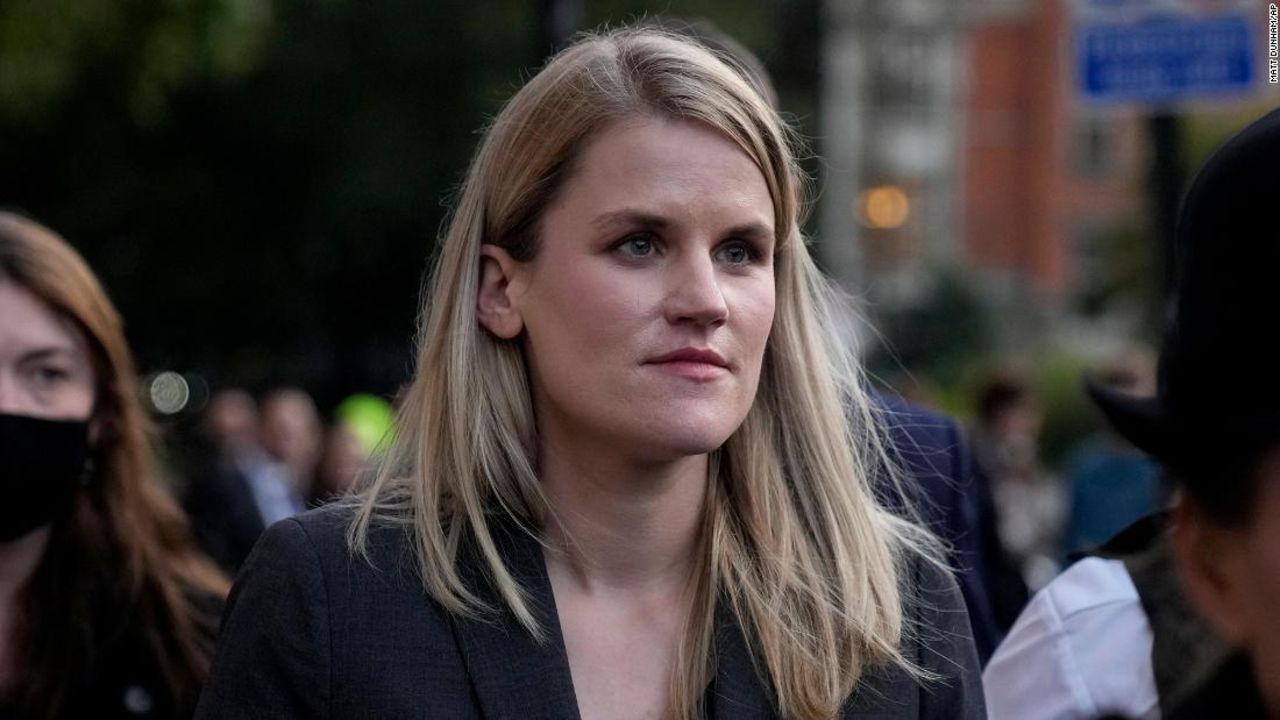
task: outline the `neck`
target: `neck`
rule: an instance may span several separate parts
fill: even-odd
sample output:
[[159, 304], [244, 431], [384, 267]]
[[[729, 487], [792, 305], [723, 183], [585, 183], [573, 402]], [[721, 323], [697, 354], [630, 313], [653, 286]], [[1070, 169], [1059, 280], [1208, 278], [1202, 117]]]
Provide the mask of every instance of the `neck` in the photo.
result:
[[683, 591], [694, 564], [708, 479], [708, 455], [695, 455], [663, 463], [636, 463], [609, 452], [585, 452], [579, 442], [571, 453], [545, 449], [539, 475], [556, 515], [544, 525], [548, 542], [547, 561], [551, 571], [565, 574], [585, 591]]

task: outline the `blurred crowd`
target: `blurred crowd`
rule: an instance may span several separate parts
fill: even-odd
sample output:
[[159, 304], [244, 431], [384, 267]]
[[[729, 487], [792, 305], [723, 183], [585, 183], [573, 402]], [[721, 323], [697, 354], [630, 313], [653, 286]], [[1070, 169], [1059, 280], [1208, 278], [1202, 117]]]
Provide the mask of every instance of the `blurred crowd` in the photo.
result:
[[[1161, 487], [1156, 463], [1105, 425], [1074, 444], [1056, 469], [1043, 460], [1042, 433], [1046, 410], [1025, 370], [1005, 367], [993, 371], [978, 385], [973, 399], [974, 417], [969, 435], [980, 473], [991, 494], [1000, 544], [1030, 593], [1042, 588], [1079, 554], [1097, 547], [1128, 525], [1168, 503], [1171, 489]], [[1097, 372], [1097, 379], [1107, 387], [1141, 396], [1155, 392], [1155, 366], [1149, 352], [1132, 351], [1108, 361]]]
[[[1101, 422], [1093, 433], [1075, 443], [1056, 467], [1043, 459], [1043, 430], [1046, 408], [1025, 368], [995, 363], [973, 390], [973, 414], [964, 434], [974, 456], [974, 503], [988, 503], [998, 549], [983, 563], [1008, 569], [989, 591], [1011, 623], [1030, 594], [1040, 589], [1082, 553], [1093, 550], [1133, 522], [1169, 503], [1172, 488], [1162, 486], [1157, 464]], [[326, 423], [311, 396], [302, 388], [279, 385], [256, 396], [244, 388], [230, 387], [215, 391], [200, 414], [199, 432], [178, 447], [182, 499], [202, 548], [231, 574], [235, 572], [263, 530], [273, 523], [350, 492], [363, 477], [378, 446], [392, 430], [393, 405], [367, 393], [354, 395], [340, 402]], [[1130, 351], [1100, 365], [1096, 378], [1108, 387], [1140, 396], [1154, 391], [1154, 360], [1149, 351]]]
[[225, 388], [215, 392], [204, 409], [198, 435], [179, 450], [184, 481], [184, 503], [200, 546], [228, 573], [234, 574], [265, 528], [278, 521], [323, 504], [351, 491], [362, 477], [379, 445], [390, 439], [393, 409], [386, 400], [367, 394], [350, 395], [337, 406], [329, 423], [324, 422], [312, 397], [302, 388], [283, 386], [270, 389], [257, 398], [244, 388]]

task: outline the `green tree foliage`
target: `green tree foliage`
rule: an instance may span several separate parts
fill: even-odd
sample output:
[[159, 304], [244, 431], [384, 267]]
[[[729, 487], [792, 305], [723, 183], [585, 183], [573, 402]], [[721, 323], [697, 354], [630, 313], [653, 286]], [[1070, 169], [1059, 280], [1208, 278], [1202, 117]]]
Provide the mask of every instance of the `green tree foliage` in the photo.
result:
[[[392, 0], [7, 0], [0, 9], [0, 203], [21, 209], [65, 235], [87, 256], [120, 306], [143, 367], [202, 371], [214, 384], [296, 382], [319, 391], [323, 403], [358, 388], [390, 393], [407, 375], [420, 282], [445, 213], [484, 123], [545, 57], [535, 2]], [[709, 18], [768, 57], [783, 57], [782, 85], [797, 88], [794, 59], [778, 43], [815, 47], [811, 36], [798, 43], [793, 26], [813, 2], [792, 3], [779, 31], [782, 2], [753, 5], [706, 0], [663, 11]], [[583, 4], [583, 28], [653, 14], [644, 3], [600, 0]]]
[[918, 376], [941, 388], [957, 387], [975, 365], [992, 352], [994, 340], [989, 318], [979, 299], [964, 277], [954, 270], [944, 270], [937, 274], [931, 291], [918, 302], [877, 313], [876, 324], [882, 340], [868, 357], [868, 367], [876, 376], [888, 378], [905, 373]]
[[214, 379], [256, 383], [285, 380], [312, 384], [343, 376], [348, 384], [392, 384], [403, 377], [421, 273], [444, 213], [440, 199], [455, 185], [473, 147], [476, 129], [518, 82], [521, 70], [539, 61], [524, 2], [492, 2], [482, 9], [459, 3], [208, 0], [82, 3], [61, 1], [0, 4], [0, 63], [4, 102], [0, 117], [0, 202], [21, 208], [68, 236], [86, 254], [120, 304], [145, 365], [202, 369]]
[[135, 122], [154, 123], [162, 120], [170, 93], [197, 78], [236, 78], [255, 68], [272, 24], [272, 6], [261, 0], [193, 0], [158, 2], [142, 0], [13, 0], [0, 5], [0, 116], [6, 123], [25, 124], [39, 123], [75, 99], [85, 82], [108, 82]]

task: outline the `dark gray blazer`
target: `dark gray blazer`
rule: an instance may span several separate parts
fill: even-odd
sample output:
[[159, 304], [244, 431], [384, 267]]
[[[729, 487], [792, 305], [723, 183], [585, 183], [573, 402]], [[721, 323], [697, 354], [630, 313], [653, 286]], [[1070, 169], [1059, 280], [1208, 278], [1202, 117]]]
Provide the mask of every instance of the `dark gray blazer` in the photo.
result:
[[[328, 506], [276, 524], [261, 539], [242, 569], [230, 598], [212, 673], [201, 698], [196, 718], [475, 718], [525, 720], [578, 719], [578, 710], [551, 587], [539, 545], [520, 533], [498, 529], [501, 549], [517, 580], [529, 589], [551, 640], [540, 646], [506, 613], [489, 622], [452, 617], [426, 595], [419, 582], [408, 536], [401, 530], [383, 527], [371, 533], [371, 563], [348, 555], [344, 533], [352, 512]], [[985, 718], [978, 665], [964, 606], [954, 581], [924, 562], [911, 564], [918, 600], [909, 604], [909, 620], [920, 624], [922, 641], [906, 647], [906, 656], [942, 678], [923, 687], [897, 669], [885, 668], [867, 675], [845, 707], [844, 718]], [[728, 612], [719, 614], [716, 676], [707, 691], [708, 718], [776, 718], [767, 687], [755, 674], [746, 641]], [[496, 604], [496, 597], [476, 574], [469, 581]]]

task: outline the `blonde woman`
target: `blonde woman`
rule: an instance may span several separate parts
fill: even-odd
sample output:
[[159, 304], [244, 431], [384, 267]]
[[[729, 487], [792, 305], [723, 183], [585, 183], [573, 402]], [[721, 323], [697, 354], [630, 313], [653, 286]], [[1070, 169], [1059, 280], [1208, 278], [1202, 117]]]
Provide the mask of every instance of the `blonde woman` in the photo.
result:
[[240, 577], [200, 716], [513, 718], [982, 717], [977, 664], [962, 602], [950, 577], [931, 562], [928, 536], [876, 505], [870, 484], [884, 473], [886, 455], [855, 369], [827, 339], [826, 288], [801, 238], [802, 187], [787, 129], [749, 81], [703, 47], [652, 29], [627, 29], [583, 39], [554, 58], [502, 110], [481, 142], [455, 209], [423, 308], [416, 373], [399, 415], [400, 433], [375, 480], [355, 501], [278, 524], [260, 541]]

